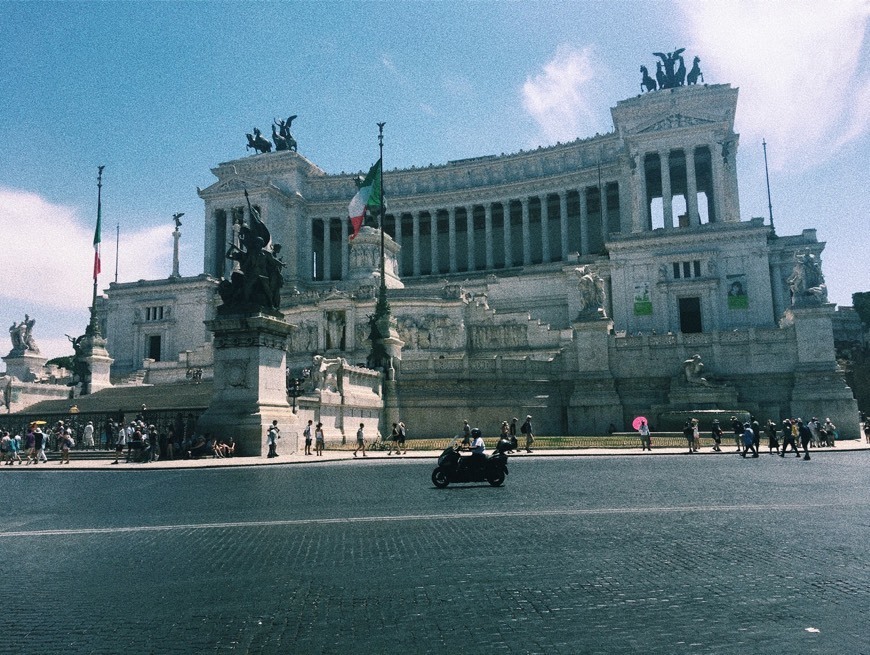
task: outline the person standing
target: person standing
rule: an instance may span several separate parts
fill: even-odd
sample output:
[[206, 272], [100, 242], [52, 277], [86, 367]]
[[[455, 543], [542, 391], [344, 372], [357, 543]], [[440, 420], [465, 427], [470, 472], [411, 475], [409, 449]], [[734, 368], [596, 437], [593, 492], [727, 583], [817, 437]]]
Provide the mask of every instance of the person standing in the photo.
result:
[[532, 422], [531, 423], [532, 417], [531, 415], [527, 415], [526, 419], [521, 428], [521, 432], [525, 435], [526, 439], [525, 449], [527, 453], [532, 453], [531, 446], [535, 441], [533, 433]]
[[713, 439], [714, 443], [713, 450], [716, 452], [721, 452], [721, 442], [723, 431], [718, 420], [714, 419], [711, 430], [711, 435]]
[[277, 457], [277, 439], [280, 438], [280, 429], [277, 424], [277, 420], [273, 420], [272, 425], [268, 428], [267, 437], [268, 452], [267, 457], [272, 458]]
[[58, 464], [69, 464], [70, 460], [69, 455], [71, 447], [75, 444], [71, 434], [71, 432], [68, 428], [60, 437], [60, 444], [61, 458]]
[[388, 452], [388, 456], [392, 455], [393, 449], [395, 449], [397, 454], [399, 454], [399, 450], [397, 445], [399, 434], [398, 423], [393, 423], [390, 438], [390, 442]]
[[115, 444], [116, 460], [111, 464], [118, 464], [120, 456], [124, 453], [125, 447], [127, 443], [127, 429], [121, 422], [118, 427]]
[[471, 441], [471, 429], [467, 419], [463, 421], [463, 427], [462, 429], [463, 433], [462, 446], [468, 446]]
[[641, 421], [639, 428], [640, 437], [642, 446], [642, 451], [649, 450], [651, 453], [651, 439], [650, 430], [648, 425], [646, 421]]
[[684, 437], [687, 441], [688, 447], [688, 454], [694, 454], [694, 428], [692, 427], [691, 420], [687, 420], [684, 425], [683, 432]]
[[399, 448], [403, 449], [401, 454], [406, 454], [406, 428], [404, 422], [400, 421], [398, 424], [398, 437], [396, 453], [398, 456], [399, 452]]
[[312, 441], [313, 420], [308, 420], [307, 426], [304, 429], [303, 434], [305, 443], [304, 455], [312, 455], [311, 449]]
[[94, 426], [92, 421], [89, 421], [85, 427], [83, 431], [83, 446], [86, 450], [95, 448], [94, 435]]
[[360, 422], [356, 435], [357, 441], [357, 448], [353, 451], [353, 456], [357, 458], [357, 452], [361, 450], [363, 457], [366, 457], [364, 435], [364, 423]]
[[15, 460], [19, 462], [19, 466], [22, 462], [20, 455], [20, 446], [21, 440], [20, 435], [10, 436], [8, 459], [8, 465], [14, 465]]
[[511, 447], [512, 445], [512, 450], [518, 450], [517, 429], [518, 431], [518, 418], [514, 416], [509, 427]]
[[731, 419], [732, 428], [734, 435], [735, 443], [737, 447], [737, 452], [741, 452], [743, 428], [743, 424], [735, 417], [737, 416], [732, 416]]
[[700, 441], [699, 420], [695, 418], [692, 419], [693, 437], [693, 447], [695, 452], [698, 452], [700, 447]]
[[317, 456], [322, 456], [325, 443], [325, 440], [322, 423], [318, 422], [316, 425], [315, 434], [315, 450]]

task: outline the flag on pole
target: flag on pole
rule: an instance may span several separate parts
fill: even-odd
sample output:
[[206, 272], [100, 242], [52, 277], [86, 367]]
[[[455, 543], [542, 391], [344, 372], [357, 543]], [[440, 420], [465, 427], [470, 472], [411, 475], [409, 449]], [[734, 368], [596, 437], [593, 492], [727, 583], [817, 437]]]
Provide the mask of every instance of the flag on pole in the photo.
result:
[[350, 239], [354, 239], [363, 224], [366, 208], [379, 208], [382, 202], [381, 193], [381, 160], [379, 159], [372, 167], [360, 185], [357, 192], [349, 204], [348, 213], [352, 226], [353, 231]]
[[95, 282], [101, 270], [100, 246], [101, 242], [101, 205], [98, 200], [98, 211], [96, 227], [93, 240], [94, 252], [93, 278]]

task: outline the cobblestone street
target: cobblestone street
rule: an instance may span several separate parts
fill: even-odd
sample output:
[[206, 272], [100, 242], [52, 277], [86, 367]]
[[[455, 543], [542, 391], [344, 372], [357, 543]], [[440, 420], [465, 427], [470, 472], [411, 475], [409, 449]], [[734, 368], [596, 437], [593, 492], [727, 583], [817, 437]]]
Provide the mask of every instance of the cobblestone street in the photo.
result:
[[512, 460], [505, 486], [454, 485], [437, 491], [428, 479], [435, 460], [355, 462], [210, 470], [66, 471], [4, 476], [5, 514], [0, 526], [0, 594], [4, 623], [1, 653], [852, 653], [870, 653], [865, 613], [870, 599], [870, 569], [865, 562], [870, 511], [867, 452], [814, 454], [812, 462], [768, 456], [749, 461], [736, 457], [560, 458]]

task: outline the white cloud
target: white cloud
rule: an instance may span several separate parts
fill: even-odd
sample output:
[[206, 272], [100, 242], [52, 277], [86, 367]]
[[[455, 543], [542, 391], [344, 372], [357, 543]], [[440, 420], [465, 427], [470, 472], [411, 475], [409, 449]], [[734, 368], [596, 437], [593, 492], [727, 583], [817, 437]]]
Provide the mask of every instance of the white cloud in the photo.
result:
[[773, 145], [771, 163], [773, 168], [808, 168], [830, 157], [837, 148], [865, 134], [870, 126], [867, 104], [869, 82], [867, 64], [862, 58], [862, 44], [870, 17], [870, 4], [867, 0], [801, 1], [742, 0], [735, 2], [682, 2], [681, 7], [687, 21], [686, 30], [695, 40], [691, 47], [702, 59], [702, 68], [708, 83], [729, 82], [740, 88], [741, 99], [736, 129], [751, 140], [760, 142], [762, 137]]
[[[0, 299], [18, 305], [22, 301], [57, 310], [79, 310], [90, 306], [92, 293], [93, 235], [94, 225], [82, 219], [75, 208], [51, 203], [34, 193], [0, 188], [0, 233], [6, 235], [4, 283], [0, 288]], [[171, 239], [167, 239], [165, 226], [157, 226], [122, 235], [120, 257], [123, 280], [149, 279], [167, 277], [171, 271]], [[102, 233], [102, 273], [99, 280], [101, 287], [107, 286], [114, 271], [114, 233], [104, 222]]]
[[571, 140], [599, 129], [596, 119], [600, 101], [598, 73], [602, 72], [602, 64], [596, 60], [590, 46], [580, 50], [568, 45], [561, 45], [554, 56], [543, 68], [541, 72], [527, 78], [522, 90], [523, 106], [538, 124], [547, 141]]

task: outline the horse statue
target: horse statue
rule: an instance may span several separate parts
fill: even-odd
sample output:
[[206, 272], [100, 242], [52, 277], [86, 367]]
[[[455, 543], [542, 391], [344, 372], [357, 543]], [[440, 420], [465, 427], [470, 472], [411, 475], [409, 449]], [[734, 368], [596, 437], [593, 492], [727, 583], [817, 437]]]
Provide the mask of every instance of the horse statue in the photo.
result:
[[641, 65], [640, 70], [642, 75], [641, 92], [643, 92], [645, 87], [647, 92], [657, 90], [657, 85], [656, 81], [649, 76], [647, 67]]
[[[290, 150], [297, 151], [297, 143], [290, 131], [291, 124], [298, 115], [292, 115], [285, 121], [278, 119], [273, 121], [273, 140], [275, 141], [277, 150]], [[283, 148], [279, 144], [279, 139], [283, 141]], [[276, 138], [275, 126], [279, 127]]]
[[246, 146], [246, 150], [252, 148], [259, 154], [271, 152], [272, 148], [272, 144], [267, 139], [263, 137], [259, 129], [255, 127], [253, 130], [253, 135], [249, 133], [246, 133], [248, 143]]
[[285, 151], [289, 149], [286, 138], [278, 133], [276, 130], [275, 124], [272, 127], [272, 141], [274, 142], [276, 151]]
[[698, 56], [695, 56], [693, 60], [693, 65], [687, 76], [686, 81], [688, 85], [696, 85], [699, 78], [703, 84], [704, 81], [703, 74], [700, 69], [699, 65], [700, 59]]
[[680, 55], [678, 57], [679, 65], [676, 71], [675, 76], [676, 86], [683, 86], [685, 82], [686, 76], [686, 69], [683, 57]]

